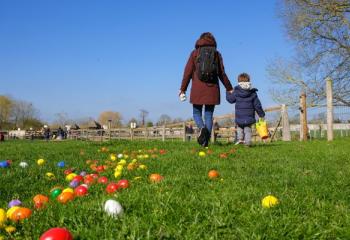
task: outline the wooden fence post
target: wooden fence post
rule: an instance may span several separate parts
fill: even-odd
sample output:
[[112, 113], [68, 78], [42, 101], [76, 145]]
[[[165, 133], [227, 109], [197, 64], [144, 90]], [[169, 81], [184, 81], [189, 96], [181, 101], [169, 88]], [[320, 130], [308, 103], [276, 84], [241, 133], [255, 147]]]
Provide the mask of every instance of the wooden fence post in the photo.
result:
[[132, 128], [130, 128], [130, 136], [131, 142], [134, 138], [134, 129]]
[[187, 123], [183, 122], [183, 142], [187, 141], [186, 140], [186, 124]]
[[162, 141], [164, 142], [165, 141], [165, 137], [166, 131], [165, 125], [163, 125], [162, 130], [163, 128], [162, 135]]
[[284, 104], [283, 103], [281, 107], [282, 123], [282, 140], [285, 141], [291, 141], [291, 137], [289, 121], [287, 106]]
[[306, 95], [303, 91], [300, 97], [300, 133], [300, 141], [306, 141], [307, 139], [308, 130], [307, 129], [307, 114], [306, 99]]
[[327, 139], [328, 141], [332, 141], [334, 139], [333, 128], [333, 97], [332, 80], [329, 78], [327, 78], [326, 81], [326, 87], [327, 105]]

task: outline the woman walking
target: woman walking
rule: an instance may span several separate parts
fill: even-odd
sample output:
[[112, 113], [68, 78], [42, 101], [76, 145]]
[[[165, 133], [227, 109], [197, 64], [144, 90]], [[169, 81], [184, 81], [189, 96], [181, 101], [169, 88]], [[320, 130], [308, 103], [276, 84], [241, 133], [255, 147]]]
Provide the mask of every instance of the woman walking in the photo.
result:
[[[212, 129], [213, 121], [213, 113], [216, 105], [220, 105], [220, 95], [219, 78], [228, 92], [232, 92], [233, 88], [225, 72], [222, 56], [217, 49], [217, 44], [214, 37], [211, 33], [207, 32], [200, 35], [200, 38], [196, 41], [195, 48], [192, 52], [186, 65], [180, 90], [179, 95], [185, 94], [191, 79], [192, 79], [192, 84], [190, 98], [190, 102], [193, 106], [193, 118], [197, 126], [200, 130], [198, 138], [198, 143], [204, 147], [208, 146]], [[204, 122], [202, 117], [203, 107], [204, 105]]]

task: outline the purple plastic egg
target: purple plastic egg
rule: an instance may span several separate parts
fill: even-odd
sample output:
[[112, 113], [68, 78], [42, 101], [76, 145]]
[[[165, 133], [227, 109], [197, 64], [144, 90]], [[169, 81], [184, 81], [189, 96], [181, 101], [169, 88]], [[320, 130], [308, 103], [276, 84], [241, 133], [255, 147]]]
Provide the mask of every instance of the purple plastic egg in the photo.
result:
[[16, 206], [18, 206], [22, 204], [22, 202], [20, 200], [16, 199], [12, 200], [11, 200], [8, 205], [9, 208]]
[[83, 171], [79, 174], [84, 177], [85, 176], [88, 174], [84, 171]]
[[80, 184], [79, 181], [75, 180], [74, 180], [70, 182], [69, 186], [73, 188], [75, 188]]

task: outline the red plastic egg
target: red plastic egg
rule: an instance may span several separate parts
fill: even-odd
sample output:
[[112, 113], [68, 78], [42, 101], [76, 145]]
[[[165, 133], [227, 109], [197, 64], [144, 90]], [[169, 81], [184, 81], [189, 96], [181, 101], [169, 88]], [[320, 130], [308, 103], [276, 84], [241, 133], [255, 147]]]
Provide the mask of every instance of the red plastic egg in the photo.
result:
[[121, 188], [125, 189], [129, 187], [129, 181], [125, 179], [121, 179], [123, 180], [119, 180], [118, 183], [117, 182], [119, 188]]
[[74, 192], [76, 196], [83, 196], [87, 195], [88, 191], [88, 189], [84, 186], [77, 186], [79, 187], [75, 188]]
[[101, 166], [97, 166], [95, 170], [98, 172], [103, 172], [105, 170], [103, 165], [99, 165]]
[[120, 186], [116, 183], [109, 183], [106, 188], [106, 192], [109, 193], [113, 193], [117, 191], [119, 187]]
[[84, 180], [83, 176], [79, 175], [78, 175], [74, 177], [73, 180], [74, 181], [83, 182]]
[[73, 236], [72, 235], [67, 229], [63, 228], [52, 228], [42, 234], [39, 240], [73, 240]]
[[73, 170], [71, 169], [66, 169], [64, 172], [65, 176], [66, 175], [73, 173]]
[[104, 177], [101, 177], [98, 179], [98, 183], [105, 184], [109, 183], [108, 182], [108, 178], [103, 176]]

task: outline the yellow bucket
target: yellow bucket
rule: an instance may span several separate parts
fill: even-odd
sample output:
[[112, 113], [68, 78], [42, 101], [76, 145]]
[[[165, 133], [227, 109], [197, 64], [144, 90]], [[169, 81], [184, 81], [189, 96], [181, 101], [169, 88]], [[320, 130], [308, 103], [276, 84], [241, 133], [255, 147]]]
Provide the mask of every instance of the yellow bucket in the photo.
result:
[[256, 128], [257, 132], [261, 138], [262, 139], [267, 139], [269, 134], [268, 133], [268, 129], [266, 121], [259, 119], [259, 120], [256, 124]]

